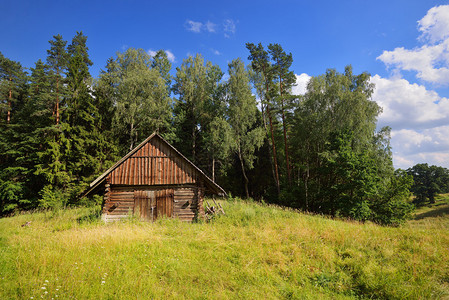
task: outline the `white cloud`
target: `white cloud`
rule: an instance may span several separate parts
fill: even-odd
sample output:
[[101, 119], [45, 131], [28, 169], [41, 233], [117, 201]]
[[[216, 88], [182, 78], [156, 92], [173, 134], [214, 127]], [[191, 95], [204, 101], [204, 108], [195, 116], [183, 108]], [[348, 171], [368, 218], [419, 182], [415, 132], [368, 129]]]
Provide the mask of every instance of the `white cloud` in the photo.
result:
[[211, 50], [213, 54], [217, 55], [221, 55], [222, 53], [219, 51], [215, 49], [211, 48], [210, 50]]
[[230, 34], [235, 34], [236, 30], [236, 23], [231, 19], [226, 19], [223, 24], [223, 28], [225, 37], [229, 38], [230, 36]]
[[213, 23], [209, 21], [208, 21], [204, 24], [204, 28], [209, 32], [215, 32], [216, 24]]
[[157, 53], [158, 52], [151, 49], [150, 49], [146, 52], [152, 57], [154, 57]]
[[376, 85], [373, 95], [373, 99], [383, 108], [383, 112], [380, 116], [379, 121], [379, 126], [390, 126], [395, 129], [415, 128], [429, 128], [446, 124], [449, 119], [449, 99], [440, 96], [435, 91], [427, 90], [424, 86], [410, 83], [404, 79], [397, 78], [387, 79], [376, 75], [371, 78], [371, 82]]
[[427, 90], [424, 86], [411, 83], [404, 79], [397, 78], [387, 79], [376, 75], [371, 78], [371, 82], [376, 85], [372, 99], [378, 103], [383, 109], [378, 122], [379, 127], [388, 126], [392, 127], [391, 139], [391, 143], [393, 151], [393, 160], [396, 168], [407, 168], [419, 163], [425, 162], [445, 167], [449, 167], [449, 100], [438, 95], [435, 91]]
[[449, 126], [442, 126], [423, 130], [404, 129], [396, 131], [392, 130], [392, 137], [391, 141], [393, 152], [393, 158], [395, 167], [400, 168], [407, 168], [419, 163], [428, 163], [431, 165], [437, 165], [449, 168]]
[[[171, 62], [175, 62], [176, 57], [175, 56], [171, 50], [164, 50], [167, 56], [167, 59]], [[154, 57], [157, 53], [158, 52], [151, 49], [150, 49], [146, 52], [152, 57]]]
[[430, 9], [427, 13], [425, 17], [418, 21], [418, 30], [422, 33], [418, 39], [425, 44], [421, 46], [410, 50], [403, 47], [396, 48], [392, 51], [385, 51], [377, 58], [383, 62], [389, 67], [393, 68], [395, 72], [403, 70], [417, 72], [417, 77], [425, 81], [436, 84], [445, 85], [449, 85], [449, 5], [441, 5]]
[[419, 163], [428, 163], [449, 168], [449, 98], [440, 96], [437, 92], [417, 83], [412, 83], [400, 77], [402, 71], [415, 71], [417, 78], [433, 84], [449, 85], [449, 5], [442, 5], [431, 8], [423, 18], [418, 21], [418, 29], [421, 34], [418, 38], [422, 45], [412, 49], [398, 47], [391, 51], [384, 51], [377, 59], [382, 61], [389, 67], [393, 68], [393, 78], [383, 78], [378, 75], [373, 76], [370, 81], [376, 85], [372, 98], [384, 109], [379, 118], [379, 126], [392, 126], [391, 141], [395, 168], [407, 168]]
[[449, 36], [449, 5], [442, 5], [431, 8], [427, 13], [422, 19], [418, 21], [418, 30], [422, 32], [420, 39], [429, 41], [431, 43], [435, 43], [447, 39]]
[[198, 22], [190, 20], [187, 20], [185, 24], [185, 26], [187, 29], [189, 31], [197, 33], [201, 33], [203, 30], [209, 32], [213, 33], [216, 32], [216, 27], [217, 25], [209, 21], [203, 24], [202, 22]]
[[[189, 31], [196, 33], [207, 32], [212, 33], [216, 33], [217, 31], [217, 24], [214, 23], [208, 20], [207, 22], [199, 22], [191, 20], [186, 20], [185, 24], [185, 28]], [[222, 29], [225, 37], [229, 38], [231, 34], [235, 34], [236, 30], [236, 23], [234, 20], [230, 19], [226, 19], [223, 21], [223, 25]], [[221, 31], [221, 26], [220, 29]]]
[[[405, 129], [396, 131], [392, 131], [392, 137], [394, 137], [395, 143], [397, 145], [401, 145], [401, 153], [409, 155], [410, 154], [415, 154], [423, 152], [426, 153], [449, 152], [449, 125], [432, 128], [421, 130]], [[447, 163], [449, 164], [449, 160]]]
[[168, 60], [171, 62], [175, 62], [175, 56], [172, 51], [168, 50], [165, 50], [165, 51], [167, 55]]
[[187, 20], [185, 25], [188, 31], [191, 31], [196, 33], [200, 33], [203, 26], [204, 25], [200, 22], [196, 22], [191, 20]]
[[305, 73], [303, 73], [299, 75], [295, 74], [296, 78], [296, 83], [297, 85], [292, 88], [292, 94], [295, 95], [303, 95], [306, 93], [307, 85], [308, 84], [311, 77], [307, 74]]

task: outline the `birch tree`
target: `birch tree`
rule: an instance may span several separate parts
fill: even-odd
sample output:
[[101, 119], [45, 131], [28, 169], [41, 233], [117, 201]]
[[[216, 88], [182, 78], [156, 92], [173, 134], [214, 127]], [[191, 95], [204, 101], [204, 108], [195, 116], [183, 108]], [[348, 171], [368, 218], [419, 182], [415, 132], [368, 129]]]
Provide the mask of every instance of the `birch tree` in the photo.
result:
[[263, 128], [257, 124], [257, 111], [256, 100], [251, 91], [250, 81], [248, 72], [244, 69], [244, 63], [239, 59], [235, 59], [229, 65], [229, 73], [230, 77], [228, 83], [227, 95], [228, 103], [228, 120], [231, 129], [230, 146], [232, 151], [238, 156], [244, 180], [245, 193], [247, 198], [250, 196], [248, 187], [249, 181], [247, 174], [247, 169], [252, 169], [254, 160], [256, 159], [255, 152], [263, 143], [265, 134]]

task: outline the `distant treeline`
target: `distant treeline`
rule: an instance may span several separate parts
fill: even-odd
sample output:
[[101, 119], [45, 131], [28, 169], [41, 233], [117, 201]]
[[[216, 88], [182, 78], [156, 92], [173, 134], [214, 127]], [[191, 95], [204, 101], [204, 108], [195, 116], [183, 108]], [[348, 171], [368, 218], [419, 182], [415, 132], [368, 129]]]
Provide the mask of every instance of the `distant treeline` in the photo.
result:
[[408, 201], [413, 179], [407, 172], [393, 169], [389, 127], [376, 131], [376, 120], [382, 109], [371, 98], [374, 88], [367, 73], [355, 75], [349, 65], [342, 74], [330, 68], [325, 74], [311, 78], [305, 95], [292, 95], [296, 77], [291, 69], [293, 58], [277, 44], [269, 44], [266, 50], [262, 45], [247, 44], [250, 65], [246, 66], [240, 58], [229, 63], [226, 77], [219, 66], [204, 60], [200, 54], [188, 57], [174, 72], [165, 52], [161, 50], [153, 57], [141, 49], [129, 49], [110, 58], [98, 78], [91, 78], [89, 67], [93, 64], [88, 55], [87, 37], [79, 31], [68, 44], [59, 34], [51, 39], [46, 61], [39, 60], [26, 72], [20, 63], [0, 55], [0, 210], [4, 215], [19, 210], [82, 204], [79, 196], [92, 180], [153, 132], [157, 131], [231, 194], [250, 197], [314, 212], [362, 220], [370, 220], [384, 224], [398, 224], [407, 218], [413, 207]]

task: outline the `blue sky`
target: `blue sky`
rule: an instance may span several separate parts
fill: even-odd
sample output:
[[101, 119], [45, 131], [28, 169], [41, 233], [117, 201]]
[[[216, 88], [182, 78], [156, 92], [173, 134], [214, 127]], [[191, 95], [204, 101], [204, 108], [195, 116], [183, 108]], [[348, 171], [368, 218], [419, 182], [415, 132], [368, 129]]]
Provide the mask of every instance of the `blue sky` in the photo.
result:
[[423, 162], [449, 167], [449, 10], [448, 1], [417, 0], [401, 1], [236, 1], [94, 1], [42, 1], [0, 0], [2, 15], [0, 19], [0, 50], [6, 57], [21, 62], [24, 67], [32, 67], [39, 58], [45, 59], [49, 41], [53, 35], [60, 34], [69, 42], [78, 30], [88, 36], [89, 53], [94, 65], [91, 69], [92, 75], [96, 78], [108, 59], [128, 47], [141, 48], [149, 52], [164, 49], [171, 55], [174, 69], [190, 54], [200, 53], [208, 60], [219, 65], [225, 72], [228, 62], [237, 57], [247, 60], [246, 42], [261, 43], [266, 46], [270, 43], [280, 43], [287, 52], [292, 52], [294, 61], [292, 69], [298, 76], [297, 92], [301, 92], [309, 77], [323, 74], [328, 67], [343, 71], [345, 65], [352, 64], [356, 73], [366, 71], [372, 74], [372, 80], [377, 86], [373, 99], [385, 108], [379, 119], [379, 126], [388, 125], [392, 126], [392, 141], [395, 166], [405, 168]]

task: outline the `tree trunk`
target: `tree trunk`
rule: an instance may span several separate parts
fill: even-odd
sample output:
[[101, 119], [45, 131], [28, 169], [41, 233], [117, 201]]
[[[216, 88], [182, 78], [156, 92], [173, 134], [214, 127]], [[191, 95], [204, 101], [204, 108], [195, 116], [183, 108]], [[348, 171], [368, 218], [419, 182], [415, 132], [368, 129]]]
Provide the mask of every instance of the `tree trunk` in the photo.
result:
[[60, 124], [59, 123], [59, 118], [60, 120], [59, 113], [59, 71], [57, 72], [56, 87], [56, 107], [55, 111], [56, 115], [56, 125]]
[[275, 172], [276, 180], [276, 184], [278, 195], [279, 197], [280, 193], [280, 186], [278, 169], [277, 156], [274, 138], [274, 134], [273, 129], [272, 119], [269, 107], [269, 105], [267, 102], [267, 106], [266, 108], [269, 119], [270, 128], [272, 145], [273, 156]]
[[[265, 97], [267, 101], [266, 109], [269, 120], [269, 121], [271, 136], [272, 143], [273, 157], [275, 172], [275, 178], [278, 195], [279, 197], [280, 195], [280, 189], [279, 174], [278, 169], [277, 156], [274, 138], [273, 128], [272, 119], [270, 111], [269, 98], [269, 82], [265, 81], [265, 86], [266, 92]], [[266, 70], [264, 67], [263, 71], [265, 78], [269, 78], [265, 75], [268, 75]]]
[[282, 84], [282, 78], [280, 75], [280, 93], [281, 101], [282, 121], [283, 125], [284, 143], [286, 160], [286, 164], [288, 180], [289, 185], [291, 185], [291, 176], [288, 151], [288, 147], [286, 129], [285, 119], [284, 106], [284, 98]]
[[131, 151], [133, 149], [134, 145], [133, 133], [134, 129], [134, 125], [132, 122], [130, 125], [130, 148], [129, 150]]
[[[9, 99], [8, 103], [7, 120], [7, 124], [9, 124], [11, 119], [11, 109], [12, 103], [11, 105], [12, 99], [12, 89], [10, 86], [9, 91]], [[9, 78], [10, 84], [12, 80], [12, 79], [13, 78]]]
[[309, 209], [308, 192], [308, 182], [310, 173], [309, 172], [309, 165], [307, 162], [307, 167], [304, 181], [305, 191], [305, 201], [306, 211], [310, 210]]
[[240, 145], [239, 143], [238, 154], [242, 170], [242, 172], [244, 179], [244, 184], [246, 196], [247, 200], [249, 198], [249, 194], [248, 187], [249, 180], [246, 174], [242, 157], [241, 152]]
[[[273, 161], [273, 157], [272, 150], [268, 146], [270, 162], [272, 173], [273, 179], [276, 183], [276, 174]], [[266, 110], [264, 110], [264, 106], [262, 102], [261, 103], [261, 107], [263, 120], [263, 124], [267, 135], [269, 135], [268, 126], [267, 128], [267, 123], [266, 118], [267, 120], [266, 114]], [[270, 144], [270, 142], [268, 143]], [[272, 145], [268, 145], [270, 146]]]
[[212, 161], [212, 181], [215, 182], [215, 158], [213, 158]]
[[195, 165], [196, 163], [196, 141], [195, 124], [192, 129], [192, 160]]

